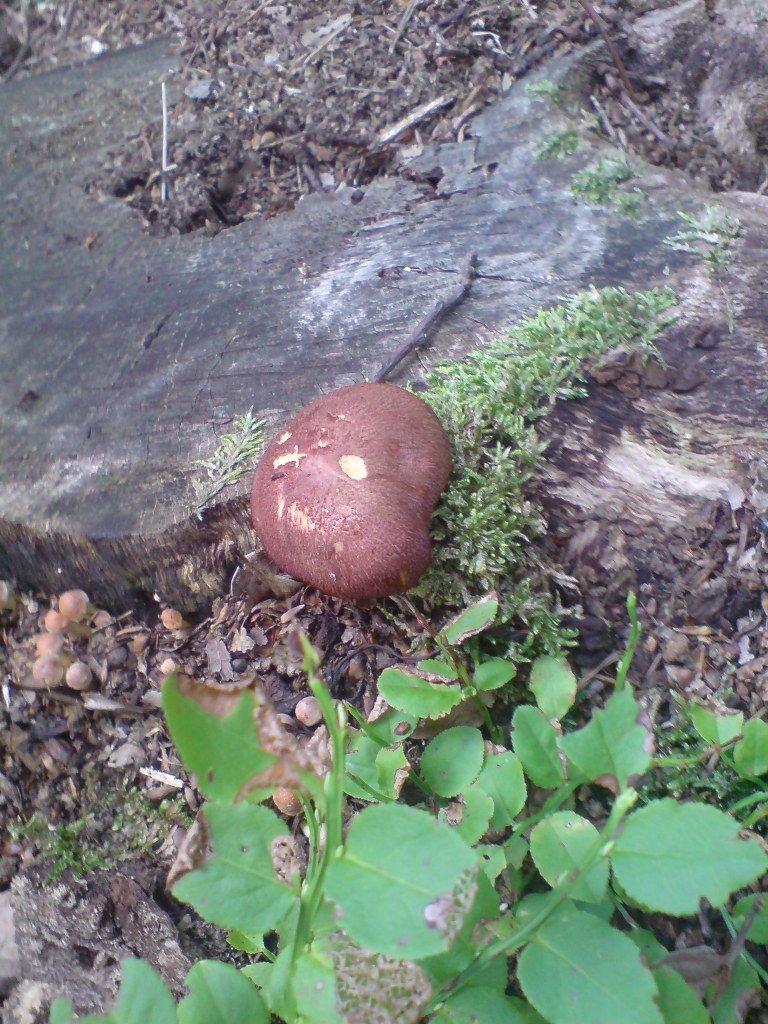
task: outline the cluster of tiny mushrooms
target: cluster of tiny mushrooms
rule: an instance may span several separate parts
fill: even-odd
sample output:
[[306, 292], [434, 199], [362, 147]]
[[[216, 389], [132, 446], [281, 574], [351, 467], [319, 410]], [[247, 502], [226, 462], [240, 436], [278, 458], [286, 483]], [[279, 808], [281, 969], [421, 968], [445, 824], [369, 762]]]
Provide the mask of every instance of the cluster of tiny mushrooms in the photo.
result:
[[429, 534], [430, 518], [451, 473], [451, 448], [441, 423], [426, 403], [412, 393], [383, 381], [390, 371], [423, 340], [433, 323], [466, 296], [474, 271], [474, 255], [466, 256], [457, 283], [446, 297], [438, 299], [393, 358], [376, 372], [373, 381], [340, 388], [319, 398], [299, 412], [267, 447], [254, 473], [251, 496], [251, 520], [267, 555], [285, 572], [331, 596], [349, 599], [377, 599], [412, 588], [429, 565], [431, 551]]

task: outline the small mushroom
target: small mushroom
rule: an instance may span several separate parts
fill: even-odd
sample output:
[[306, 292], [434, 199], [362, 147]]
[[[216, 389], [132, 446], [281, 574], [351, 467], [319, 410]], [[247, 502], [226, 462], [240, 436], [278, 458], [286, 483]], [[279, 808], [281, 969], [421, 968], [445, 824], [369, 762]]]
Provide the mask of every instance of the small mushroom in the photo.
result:
[[432, 410], [414, 394], [389, 384], [370, 383], [341, 388], [323, 396], [301, 411], [268, 447], [255, 471], [251, 501], [251, 519], [267, 554], [284, 571], [332, 596], [356, 599], [377, 598], [412, 588], [426, 569], [431, 556], [429, 529], [431, 514], [451, 472], [450, 447], [443, 428]]

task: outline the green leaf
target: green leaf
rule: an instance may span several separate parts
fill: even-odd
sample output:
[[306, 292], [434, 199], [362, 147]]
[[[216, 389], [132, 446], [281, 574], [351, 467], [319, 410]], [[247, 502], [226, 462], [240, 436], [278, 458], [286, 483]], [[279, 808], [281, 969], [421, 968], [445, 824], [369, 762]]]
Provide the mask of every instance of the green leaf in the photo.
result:
[[513, 822], [525, 804], [527, 792], [521, 764], [518, 757], [512, 751], [504, 751], [497, 754], [492, 754], [487, 757], [477, 781], [479, 788], [492, 798], [494, 803], [494, 811], [491, 821], [491, 828], [496, 829], [505, 828]]
[[487, 831], [494, 808], [494, 800], [475, 783], [467, 788], [460, 794], [461, 820], [454, 825], [449, 816], [451, 812], [451, 808], [443, 808], [440, 812], [440, 819], [445, 821], [455, 829], [468, 845], [473, 845], [479, 841]]
[[459, 990], [448, 998], [431, 1020], [451, 1024], [533, 1024], [533, 1019], [519, 1010], [516, 1005], [520, 1001], [509, 998], [500, 992], [478, 986], [473, 986]]
[[[255, 986], [231, 964], [208, 960], [197, 963], [190, 971], [185, 980], [190, 993], [178, 1004], [178, 1024], [230, 1024], [234, 1021], [246, 1021], [250, 1024], [269, 1024], [270, 1018], [265, 1003]], [[144, 1024], [154, 1021], [153, 1017], [147, 1017]]]
[[146, 1024], [150, 1021], [154, 1024], [177, 1024], [176, 1010], [172, 996], [164, 982], [148, 963], [142, 960], [128, 958], [122, 961], [122, 976], [115, 1008], [108, 1018], [116, 1024]]
[[497, 689], [509, 682], [515, 675], [516, 669], [509, 661], [499, 658], [494, 658], [483, 662], [474, 670], [473, 682], [478, 691], [485, 692]]
[[484, 844], [475, 848], [478, 855], [481, 868], [491, 882], [495, 883], [498, 876], [507, 866], [505, 851], [503, 847], [497, 844]]
[[397, 793], [395, 782], [397, 772], [409, 765], [401, 744], [395, 747], [383, 747], [363, 733], [358, 733], [352, 737], [346, 760], [345, 790], [348, 795], [364, 801], [396, 799]]
[[[570, 811], [555, 812], [532, 828], [530, 839], [530, 851], [532, 859], [545, 881], [554, 888], [581, 864], [598, 839], [597, 829], [587, 820]], [[603, 858], [577, 878], [569, 894], [572, 899], [590, 903], [599, 903], [606, 894], [609, 874], [608, 861]]]
[[534, 694], [539, 707], [547, 718], [561, 719], [574, 704], [577, 686], [575, 676], [564, 658], [546, 655], [536, 659], [531, 667], [530, 687]]
[[620, 1022], [624, 1024], [664, 1024], [656, 1002], [657, 990], [652, 975], [642, 964], [639, 952], [630, 939], [595, 916], [578, 910], [567, 904], [554, 912], [542, 925], [520, 955], [518, 966], [518, 980], [525, 996], [546, 1019], [554, 1024], [584, 1024], [588, 1022]]
[[706, 742], [717, 745], [722, 745], [728, 743], [741, 734], [743, 725], [743, 713], [738, 713], [723, 715], [717, 715], [710, 709], [692, 702], [689, 707], [692, 722], [697, 732]]
[[761, 988], [760, 981], [757, 974], [743, 959], [739, 959], [735, 964], [724, 992], [719, 996], [712, 1015], [713, 1024], [733, 1024], [744, 1019], [743, 1009], [747, 1002], [746, 998], [748, 993], [759, 992]]
[[266, 807], [244, 803], [231, 806], [220, 805], [208, 802], [203, 813], [210, 828], [214, 854], [202, 867], [182, 876], [173, 889], [174, 897], [191, 904], [207, 920], [215, 924], [247, 932], [272, 931], [297, 900], [292, 888], [276, 878], [270, 854], [272, 841], [288, 834], [288, 830], [280, 818]]
[[570, 762], [590, 781], [612, 776], [621, 788], [625, 787], [630, 776], [642, 774], [648, 767], [651, 759], [645, 750], [647, 735], [646, 730], [636, 723], [640, 710], [629, 686], [609, 697], [603, 710], [596, 710], [587, 726], [560, 739], [558, 744]]
[[526, 775], [535, 785], [545, 789], [553, 789], [559, 787], [564, 779], [564, 768], [557, 745], [558, 733], [556, 729], [540, 710], [530, 705], [521, 705], [516, 710], [512, 719], [512, 741], [515, 752], [519, 757]]
[[330, 954], [322, 948], [322, 943], [314, 943], [300, 954], [293, 966], [291, 973], [291, 983], [296, 1004], [301, 1010], [301, 1024], [345, 1024], [344, 1018], [337, 1011], [337, 991], [336, 976]]
[[50, 1007], [49, 1024], [72, 1024], [74, 1017], [72, 1006], [68, 999], [63, 997], [56, 998]]
[[442, 684], [429, 682], [417, 676], [407, 674], [399, 670], [390, 668], [385, 670], [378, 679], [379, 693], [390, 706], [408, 714], [423, 718], [441, 718], [460, 703], [463, 698], [462, 690], [458, 684], [450, 683]]
[[[756, 915], [748, 931], [747, 940], [768, 945], [768, 900], [764, 900], [763, 905]], [[737, 901], [732, 911], [735, 927], [740, 930], [744, 921], [758, 898], [758, 894], [750, 894]]]
[[194, 699], [184, 696], [179, 690], [178, 680], [173, 676], [165, 683], [162, 693], [163, 707], [170, 732], [187, 770], [196, 774], [200, 789], [210, 798], [231, 803], [245, 783], [268, 768], [276, 760], [260, 747], [254, 725], [255, 698], [251, 692], [243, 693], [231, 714], [221, 717], [208, 713]]
[[760, 776], [768, 772], [768, 724], [757, 718], [751, 718], [743, 728], [742, 737], [735, 745], [733, 755], [736, 768], [739, 773], [748, 776]]
[[475, 853], [455, 831], [425, 812], [397, 804], [366, 807], [351, 823], [346, 844], [339, 856], [329, 866], [326, 878], [326, 896], [338, 904], [340, 915], [339, 923], [352, 940], [365, 948], [397, 958], [418, 959], [436, 954], [450, 946], [471, 909], [477, 889], [478, 866]]
[[648, 803], [629, 817], [615, 843], [611, 858], [615, 877], [629, 897], [649, 909], [680, 916], [697, 914], [700, 899], [705, 898], [715, 907], [721, 906], [733, 891], [748, 885], [760, 876], [768, 866], [768, 857], [754, 840], [739, 839], [739, 824], [722, 811], [704, 804], [678, 804], [672, 797]]
[[484, 598], [460, 612], [441, 632], [440, 637], [449, 646], [459, 646], [467, 639], [480, 633], [487, 629], [494, 621], [498, 612], [498, 599], [496, 593], [491, 593]]
[[410, 735], [418, 724], [419, 716], [409, 716], [394, 708], [389, 708], [375, 720], [366, 723], [365, 734], [376, 741], [382, 746], [391, 746], [400, 743]]
[[668, 967], [660, 967], [652, 971], [659, 993], [659, 1004], [665, 1024], [710, 1024], [711, 1020], [708, 1012], [699, 998], [678, 972]]
[[471, 785], [477, 778], [483, 765], [484, 743], [480, 730], [467, 726], [460, 726], [445, 730], [428, 743], [422, 754], [421, 763], [421, 773], [424, 780], [438, 795], [446, 798], [454, 796]]

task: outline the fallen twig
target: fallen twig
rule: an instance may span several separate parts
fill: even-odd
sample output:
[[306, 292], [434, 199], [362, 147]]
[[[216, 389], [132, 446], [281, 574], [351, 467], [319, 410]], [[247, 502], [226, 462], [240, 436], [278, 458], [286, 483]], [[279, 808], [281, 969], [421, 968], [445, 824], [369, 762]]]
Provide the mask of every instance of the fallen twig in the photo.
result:
[[382, 382], [403, 359], [423, 343], [434, 324], [447, 313], [461, 303], [468, 293], [475, 274], [475, 253], [469, 253], [459, 267], [459, 278], [449, 293], [435, 300], [432, 308], [422, 319], [393, 356], [388, 361], [378, 368], [371, 378], [372, 382]]
[[623, 107], [639, 121], [661, 144], [670, 149], [674, 148], [674, 143], [659, 129], [636, 103], [628, 96], [623, 96], [620, 101]]
[[162, 114], [162, 142], [161, 165], [161, 203], [165, 204], [167, 197], [168, 150], [167, 115], [167, 93], [165, 81], [161, 81], [161, 88]]
[[418, 0], [410, 0], [399, 21], [392, 41], [389, 48], [389, 56], [393, 54], [396, 46], [403, 34], [418, 4]]
[[376, 141], [379, 146], [383, 146], [391, 142], [401, 134], [437, 111], [453, 103], [457, 97], [454, 93], [448, 93], [427, 102], [416, 108], [395, 124], [382, 130], [378, 135]]
[[577, 0], [592, 20], [609, 51], [627, 93], [632, 100], [637, 102], [637, 98], [629, 80], [626, 70], [616, 47], [603, 20], [594, 7], [590, 0]]

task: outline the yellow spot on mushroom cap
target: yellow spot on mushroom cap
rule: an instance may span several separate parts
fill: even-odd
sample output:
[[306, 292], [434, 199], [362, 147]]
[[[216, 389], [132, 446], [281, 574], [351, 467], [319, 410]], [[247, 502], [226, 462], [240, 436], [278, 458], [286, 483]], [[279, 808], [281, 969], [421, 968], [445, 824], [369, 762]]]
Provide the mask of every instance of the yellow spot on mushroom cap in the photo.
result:
[[293, 452], [282, 455], [273, 460], [273, 469], [276, 470], [282, 466], [292, 462], [298, 467], [300, 460], [307, 457], [306, 453], [300, 453], [296, 445]]
[[288, 507], [288, 516], [292, 523], [304, 532], [316, 529], [316, 525], [309, 517], [306, 511], [300, 508], [295, 501]]
[[354, 480], [361, 480], [367, 478], [367, 468], [364, 459], [357, 455], [342, 455], [338, 460], [340, 468], [349, 477]]
[[277, 440], [277, 444], [281, 445], [288, 441], [292, 437], [292, 433], [289, 431], [285, 431]]

